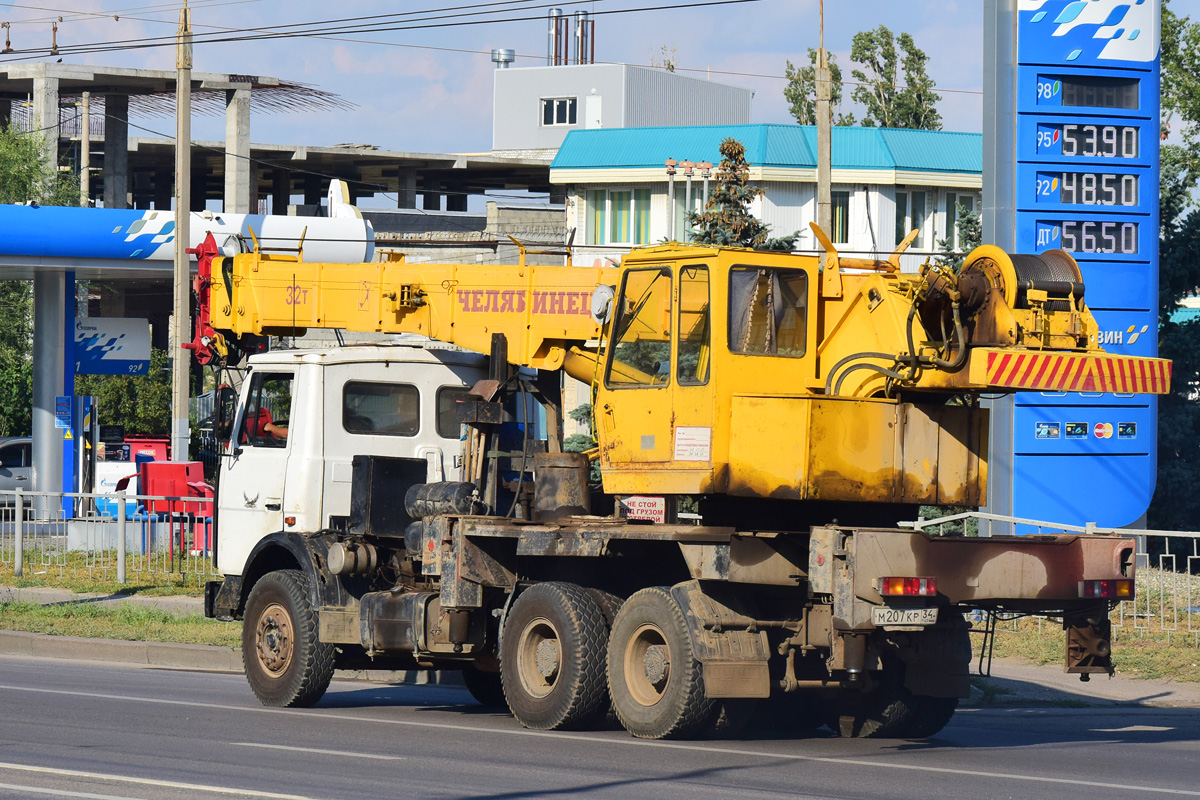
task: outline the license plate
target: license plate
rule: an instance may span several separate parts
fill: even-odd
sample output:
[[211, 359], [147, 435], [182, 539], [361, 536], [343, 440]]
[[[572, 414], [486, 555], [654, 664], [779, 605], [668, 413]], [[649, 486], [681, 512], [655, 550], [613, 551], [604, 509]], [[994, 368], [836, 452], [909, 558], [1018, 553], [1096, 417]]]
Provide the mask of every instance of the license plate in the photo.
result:
[[938, 608], [934, 607], [909, 609], [901, 609], [877, 606], [872, 608], [872, 622], [877, 626], [915, 625], [920, 626], [936, 624]]

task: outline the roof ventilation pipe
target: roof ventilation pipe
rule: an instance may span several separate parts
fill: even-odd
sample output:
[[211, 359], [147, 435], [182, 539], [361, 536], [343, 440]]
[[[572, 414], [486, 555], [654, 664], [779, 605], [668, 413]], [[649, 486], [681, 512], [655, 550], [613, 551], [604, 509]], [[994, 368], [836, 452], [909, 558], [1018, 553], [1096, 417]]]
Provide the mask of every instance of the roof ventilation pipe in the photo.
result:
[[491, 52], [491, 61], [496, 64], [496, 69], [507, 69], [511, 63], [515, 61], [515, 51], [512, 49], [493, 49]]
[[564, 65], [568, 63], [569, 54], [568, 19], [561, 8], [551, 8], [548, 12], [548, 37], [547, 64], [553, 66]]
[[595, 22], [587, 11], [578, 11], [575, 15], [574, 60], [575, 64], [594, 64], [594, 26]]

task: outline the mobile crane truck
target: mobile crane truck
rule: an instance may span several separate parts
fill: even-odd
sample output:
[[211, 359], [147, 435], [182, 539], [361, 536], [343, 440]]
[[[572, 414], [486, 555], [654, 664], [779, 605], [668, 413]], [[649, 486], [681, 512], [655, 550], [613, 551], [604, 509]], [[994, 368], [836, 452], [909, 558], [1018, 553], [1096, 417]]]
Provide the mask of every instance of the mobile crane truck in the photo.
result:
[[[457, 346], [356, 347], [254, 355], [235, 412], [231, 397], [218, 422], [223, 438], [216, 561], [224, 579], [206, 587], [206, 615], [243, 621], [243, 658], [250, 686], [267, 706], [307, 706], [321, 698], [336, 667], [461, 669], [466, 686], [483, 702], [504, 702], [523, 726], [580, 730], [614, 715], [634, 737], [689, 737], [732, 732], [759, 699], [846, 736], [925, 737], [943, 728], [969, 690], [969, 611], [1044, 614], [1063, 622], [1067, 672], [1112, 674], [1109, 612], [1133, 596], [1134, 540], [1111, 535], [937, 536], [895, 526], [922, 505], [984, 505], [989, 418], [980, 395], [1020, 391], [1166, 393], [1170, 362], [1103, 353], [1078, 266], [1066, 251], [1014, 256], [990, 245], [974, 250], [959, 270], [927, 262], [918, 274], [899, 271], [899, 250], [887, 260], [842, 258], [818, 229], [826, 253], [812, 256], [672, 244], [634, 249], [615, 267], [532, 266], [488, 265], [305, 262], [298, 254], [252, 252], [222, 258], [211, 241], [199, 247], [197, 334], [189, 346], [203, 364], [235, 364], [258, 338], [318, 328], [417, 334]], [[562, 452], [561, 372], [592, 386], [596, 448], [585, 455]], [[589, 488], [589, 459], [599, 462], [600, 488]]]

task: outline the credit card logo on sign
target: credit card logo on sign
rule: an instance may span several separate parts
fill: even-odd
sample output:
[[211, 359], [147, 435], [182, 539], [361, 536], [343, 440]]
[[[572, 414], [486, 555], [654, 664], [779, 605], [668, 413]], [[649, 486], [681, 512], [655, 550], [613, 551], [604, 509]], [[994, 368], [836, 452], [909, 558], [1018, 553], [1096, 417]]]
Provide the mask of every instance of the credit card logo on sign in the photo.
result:
[[1037, 422], [1035, 425], [1035, 438], [1039, 440], [1060, 439], [1060, 423], [1056, 422]]
[[1064, 432], [1066, 439], [1083, 439], [1087, 438], [1089, 430], [1089, 425], [1085, 422], [1068, 422], [1064, 424], [1065, 431]]
[[1117, 424], [1117, 435], [1119, 439], [1135, 439], [1137, 435], [1137, 423], [1133, 422], [1122, 422]]

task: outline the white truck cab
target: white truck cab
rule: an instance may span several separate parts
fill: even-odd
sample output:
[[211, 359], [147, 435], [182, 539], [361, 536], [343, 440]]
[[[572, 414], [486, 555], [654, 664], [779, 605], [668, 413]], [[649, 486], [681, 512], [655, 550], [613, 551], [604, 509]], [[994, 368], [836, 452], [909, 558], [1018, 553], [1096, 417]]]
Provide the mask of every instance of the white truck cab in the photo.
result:
[[220, 468], [218, 570], [226, 575], [241, 575], [248, 558], [260, 540], [274, 533], [306, 533], [328, 528], [349, 515], [353, 456], [374, 455], [424, 459], [427, 464], [427, 481], [458, 481], [460, 470], [460, 427], [454, 408], [476, 381], [487, 376], [485, 357], [437, 343], [418, 340], [397, 345], [340, 347], [335, 349], [280, 351], [257, 355], [250, 359], [230, 437]]

